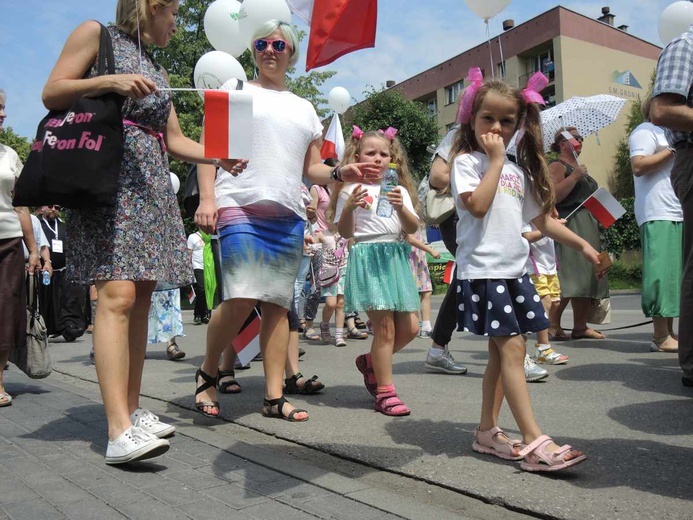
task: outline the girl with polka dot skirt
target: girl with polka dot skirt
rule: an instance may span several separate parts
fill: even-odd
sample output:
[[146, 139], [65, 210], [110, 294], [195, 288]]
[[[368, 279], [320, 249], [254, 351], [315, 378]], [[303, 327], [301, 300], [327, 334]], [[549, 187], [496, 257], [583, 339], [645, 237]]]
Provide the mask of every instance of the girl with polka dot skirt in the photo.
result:
[[[598, 253], [585, 241], [551, 218], [554, 195], [543, 150], [538, 103], [543, 101], [538, 93], [548, 81], [540, 72], [530, 78], [529, 86], [521, 91], [500, 81], [482, 81], [480, 69], [470, 69], [469, 87], [465, 90], [458, 114], [459, 129], [456, 135], [451, 156], [451, 186], [459, 219], [457, 227], [457, 281], [458, 329], [488, 337], [489, 360], [483, 377], [481, 422], [474, 432], [473, 450], [508, 460], [522, 460], [521, 469], [528, 471], [552, 471], [564, 469], [584, 461], [587, 456], [567, 445], [560, 447], [541, 431], [533, 414], [524, 374], [525, 342], [521, 334], [548, 329], [548, 320], [540, 300], [525, 270], [530, 247], [521, 234], [524, 222], [532, 222], [543, 234], [578, 250], [596, 266], [599, 262]], [[511, 440], [498, 426], [498, 415], [505, 395], [523, 440]], [[517, 163], [506, 158], [506, 147], [519, 127], [523, 129], [517, 143]]]
[[332, 192], [328, 218], [332, 215], [341, 237], [354, 239], [347, 265], [345, 292], [345, 312], [365, 311], [372, 324], [374, 334], [370, 352], [356, 357], [356, 366], [363, 376], [366, 388], [375, 398], [375, 410], [389, 416], [410, 415], [410, 410], [401, 400], [395, 390], [392, 371], [392, 355], [411, 342], [418, 332], [419, 296], [409, 262], [411, 246], [403, 240], [403, 234], [415, 233], [419, 223], [415, 206], [417, 200], [405, 153], [391, 127], [385, 132], [361, 132], [356, 127], [354, 136], [345, 152], [343, 164], [365, 161], [378, 163], [383, 174], [392, 162], [397, 166], [399, 185], [386, 195], [394, 210], [389, 218], [376, 215], [381, 184], [350, 183], [339, 186]]

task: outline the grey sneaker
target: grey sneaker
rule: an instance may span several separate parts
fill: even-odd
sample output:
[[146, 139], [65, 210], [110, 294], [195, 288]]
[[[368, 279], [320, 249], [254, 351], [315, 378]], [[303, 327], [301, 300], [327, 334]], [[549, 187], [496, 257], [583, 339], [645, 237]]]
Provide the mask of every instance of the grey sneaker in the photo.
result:
[[132, 426], [113, 441], [109, 440], [105, 460], [106, 464], [119, 464], [152, 458], [160, 455], [166, 452], [170, 447], [169, 442], [147, 433], [136, 427]]
[[467, 373], [467, 368], [460, 363], [456, 362], [448, 350], [444, 350], [442, 354], [438, 355], [432, 355], [429, 350], [425, 364], [425, 367], [433, 371], [449, 374], [459, 375]]
[[138, 408], [130, 417], [134, 427], [138, 428], [147, 433], [153, 435], [158, 438], [164, 438], [173, 434], [176, 430], [174, 426], [162, 422], [157, 415], [146, 409]]
[[544, 369], [537, 364], [530, 356], [526, 354], [524, 361], [524, 367], [525, 377], [527, 382], [534, 382], [539, 381], [548, 377], [549, 373]]

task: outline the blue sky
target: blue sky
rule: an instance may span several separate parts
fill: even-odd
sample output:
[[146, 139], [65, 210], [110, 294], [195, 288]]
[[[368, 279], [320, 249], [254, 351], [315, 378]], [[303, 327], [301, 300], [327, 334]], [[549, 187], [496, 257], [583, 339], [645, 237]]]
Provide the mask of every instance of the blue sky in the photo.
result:
[[[339, 72], [324, 88], [325, 94], [334, 86], [344, 86], [354, 98], [360, 101], [369, 85], [380, 87], [387, 80], [402, 81], [486, 40], [484, 22], [468, 9], [463, 0], [379, 0], [378, 24], [375, 48], [351, 53], [324, 68]], [[40, 99], [42, 89], [68, 35], [82, 21], [93, 18], [105, 23], [115, 19], [116, 0], [0, 0], [0, 87], [7, 92], [7, 124], [22, 136], [33, 137], [38, 121], [46, 114]], [[602, 6], [609, 5], [616, 25], [627, 24], [632, 35], [659, 45], [657, 25], [660, 12], [675, 0], [580, 0], [563, 2], [559, 5], [593, 18], [600, 16]], [[512, 17], [517, 25], [559, 4], [553, 0], [511, 0], [510, 5], [490, 22], [491, 35], [501, 33], [501, 21]], [[305, 58], [298, 63], [299, 70], [305, 70]], [[296, 17], [297, 26], [309, 30]]]

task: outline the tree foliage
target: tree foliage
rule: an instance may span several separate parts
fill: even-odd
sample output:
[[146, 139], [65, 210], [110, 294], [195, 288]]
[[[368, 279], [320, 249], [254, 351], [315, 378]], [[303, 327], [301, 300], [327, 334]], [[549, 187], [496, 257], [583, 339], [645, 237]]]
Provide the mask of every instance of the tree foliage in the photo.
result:
[[[194, 85], [194, 67], [201, 56], [210, 51], [214, 50], [204, 34], [204, 16], [210, 0], [186, 0], [180, 4], [178, 15], [178, 29], [166, 48], [152, 48], [151, 52], [155, 61], [167, 70], [171, 87], [188, 88]], [[288, 88], [297, 95], [313, 103], [319, 116], [323, 117], [328, 113], [324, 106], [328, 101], [321, 95], [320, 88], [336, 71], [312, 72], [307, 75], [297, 75], [295, 69], [291, 69], [288, 74]], [[194, 140], [199, 140], [203, 116], [203, 101], [197, 92], [174, 92], [173, 100], [183, 134]], [[181, 178], [181, 186], [184, 186], [188, 171], [190, 165], [177, 160], [171, 159], [171, 170]], [[238, 59], [244, 68], [248, 78], [254, 77], [255, 69], [250, 52], [246, 51]], [[194, 228], [193, 222], [185, 216], [184, 221], [187, 231], [191, 232]], [[300, 33], [300, 38], [304, 37], [306, 33]], [[183, 198], [180, 190], [179, 199]]]
[[397, 135], [408, 154], [413, 174], [420, 180], [427, 174], [430, 167], [431, 154], [427, 151], [427, 147], [435, 144], [439, 141], [438, 128], [435, 118], [430, 114], [426, 106], [420, 102], [409, 100], [397, 89], [387, 89], [376, 90], [371, 86], [371, 90], [364, 92], [366, 99], [354, 107], [347, 113], [343, 123], [344, 135], [349, 137], [352, 132], [352, 125], [357, 125], [365, 131], [371, 130], [384, 129], [391, 126], [398, 129]]
[[11, 127], [7, 127], [4, 131], [0, 132], [0, 143], [1, 143], [13, 149], [18, 155], [22, 162], [25, 162], [30, 150], [30, 140], [15, 133]]
[[614, 166], [608, 181], [609, 187], [612, 194], [618, 199], [634, 197], [634, 188], [633, 175], [630, 162], [630, 153], [628, 139], [632, 131], [645, 120], [641, 112], [642, 100], [639, 98], [631, 104], [628, 116], [628, 121], [625, 126], [626, 131], [625, 135], [618, 143], [614, 157]]

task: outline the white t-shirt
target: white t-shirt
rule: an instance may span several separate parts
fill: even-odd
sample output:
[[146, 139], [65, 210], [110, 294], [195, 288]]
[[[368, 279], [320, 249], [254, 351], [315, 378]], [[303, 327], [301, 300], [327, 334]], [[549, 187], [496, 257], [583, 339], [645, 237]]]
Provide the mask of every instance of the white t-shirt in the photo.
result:
[[529, 244], [521, 235], [524, 222], [529, 222], [541, 213], [541, 208], [531, 193], [531, 189], [527, 186], [524, 174], [518, 166], [506, 159], [494, 200], [484, 218], [479, 219], [471, 215], [460, 199], [460, 194], [474, 191], [479, 185], [489, 165], [488, 157], [480, 151], [456, 156], [451, 172], [451, 186], [459, 219], [457, 226], [457, 251], [456, 258], [458, 279], [501, 279], [518, 278], [526, 273], [526, 264], [529, 252]]
[[20, 174], [23, 166], [17, 154], [14, 150], [7, 146], [0, 144], [0, 239], [7, 239], [21, 237], [22, 233], [21, 227], [18, 216], [12, 204], [12, 192], [15, 185], [16, 179]]
[[[682, 221], [683, 215], [680, 203], [674, 192], [670, 180], [671, 170], [675, 159], [671, 157], [660, 169], [639, 177], [634, 176], [635, 196], [634, 210], [638, 226], [646, 222], [655, 220]], [[629, 138], [630, 157], [654, 155], [669, 146], [663, 129], [649, 122], [645, 122], [639, 125], [631, 134]]]
[[[393, 211], [392, 216], [387, 219], [376, 215], [376, 210], [380, 192], [380, 185], [362, 184], [368, 191], [367, 200], [370, 205], [369, 209], [358, 207], [354, 212], [354, 237], [357, 242], [398, 242], [402, 240], [402, 230], [400, 221], [396, 211]], [[335, 211], [335, 224], [339, 222], [346, 200], [358, 184], [348, 182], [340, 192]], [[404, 187], [400, 186], [404, 205], [412, 214], [416, 215], [409, 192]]]
[[[528, 273], [536, 275], [550, 275], [557, 274], [555, 247], [554, 241], [549, 237], [544, 236], [535, 242], [529, 242], [529, 254], [526, 267]], [[522, 232], [525, 233], [538, 230], [531, 222], [523, 227]]]
[[460, 126], [455, 125], [444, 137], [437, 147], [433, 156], [434, 160], [436, 156], [440, 156], [445, 162], [449, 161], [451, 153], [455, 135]]
[[[39, 220], [33, 213], [30, 217], [35, 240], [37, 244], [39, 253], [43, 247], [50, 247], [50, 245]], [[25, 242], [23, 240], [23, 247], [24, 251], [25, 259], [28, 259], [29, 255], [29, 251], [27, 247]]]
[[195, 233], [190, 234], [187, 240], [187, 248], [192, 251], [192, 269], [203, 269], [204, 267], [203, 252], [205, 244], [199, 233], [195, 232]]
[[[216, 203], [218, 208], [243, 207], [262, 201], [273, 201], [290, 210], [305, 220], [305, 210], [301, 197], [301, 182], [303, 174], [305, 157], [311, 142], [322, 136], [323, 128], [312, 104], [288, 91], [275, 91], [244, 83], [243, 89], [253, 95], [252, 153], [246, 170], [235, 177], [220, 168], [215, 184]], [[222, 85], [221, 90], [235, 90], [238, 80], [232, 79]]]

